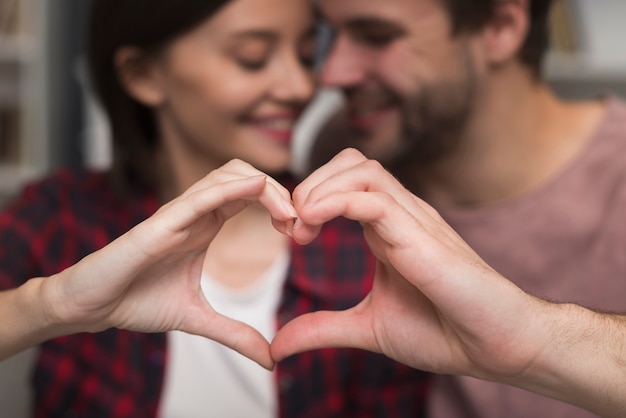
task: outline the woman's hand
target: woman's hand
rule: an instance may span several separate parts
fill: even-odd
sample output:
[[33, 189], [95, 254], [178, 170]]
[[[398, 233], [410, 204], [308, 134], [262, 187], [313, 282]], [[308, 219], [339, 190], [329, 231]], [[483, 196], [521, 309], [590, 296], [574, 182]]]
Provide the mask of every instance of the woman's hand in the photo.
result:
[[56, 334], [86, 331], [96, 332], [112, 327], [144, 332], [158, 332], [178, 330], [207, 337], [232, 348], [269, 369], [274, 365], [269, 353], [269, 344], [256, 330], [243, 323], [232, 320], [217, 313], [203, 295], [200, 285], [202, 266], [207, 249], [225, 221], [251, 204], [259, 204], [267, 208], [277, 229], [285, 233], [290, 228], [296, 215], [291, 203], [289, 192], [272, 179], [243, 162], [235, 160], [212, 172], [177, 198], [162, 207], [152, 216], [104, 248], [90, 255], [75, 265], [52, 277], [41, 280], [40, 293], [43, 309]]

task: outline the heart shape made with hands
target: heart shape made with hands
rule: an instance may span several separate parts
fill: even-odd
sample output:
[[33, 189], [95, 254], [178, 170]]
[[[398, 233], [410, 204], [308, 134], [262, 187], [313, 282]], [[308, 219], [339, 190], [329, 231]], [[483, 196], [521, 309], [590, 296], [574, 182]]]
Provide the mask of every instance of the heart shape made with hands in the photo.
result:
[[[273, 227], [280, 232], [293, 237], [292, 261], [298, 270], [290, 276], [295, 280], [304, 282], [295, 284], [294, 288], [303, 288], [303, 298], [297, 303], [298, 307], [289, 311], [294, 316], [310, 314], [305, 305], [311, 297], [321, 300], [326, 308], [340, 310], [357, 305], [367, 294], [367, 288], [373, 281], [375, 260], [368, 249], [359, 223], [339, 218], [341, 214], [332, 215], [327, 219], [308, 217], [306, 207], [299, 213], [295, 207], [307, 205], [307, 199], [311, 194], [306, 180], [295, 188], [293, 196], [275, 180], [267, 177], [267, 187], [252, 200], [270, 212]], [[291, 350], [306, 351], [306, 346], [283, 345], [280, 340], [289, 341], [290, 329], [307, 334], [305, 325], [297, 328], [290, 327], [284, 332], [285, 338], [279, 338], [276, 348], [271, 348], [269, 344], [254, 327], [231, 319], [215, 309], [213, 324], [210, 334], [205, 330], [204, 334], [250, 358], [265, 367], [270, 369], [274, 364], [273, 354], [284, 356]], [[220, 184], [227, 184], [231, 179], [233, 171], [249, 173], [250, 167], [231, 166], [221, 169], [226, 172], [213, 175]], [[226, 255], [231, 258], [233, 242], [223, 245], [212, 242], [206, 257], [213, 252], [218, 260], [225, 259], [218, 254]], [[341, 285], [345, 287], [346, 283], [354, 290], [353, 294], [337, 291]], [[354, 259], [350, 261], [342, 259], [348, 251], [354, 253]], [[314, 281], [307, 276], [312, 271], [318, 272]], [[227, 218], [237, 213], [225, 209]], [[234, 246], [240, 247], [251, 244], [247, 243]], [[229, 236], [230, 231], [225, 230], [225, 236]], [[313, 302], [308, 309], [314, 310]], [[316, 181], [311, 176], [308, 181]], [[306, 343], [305, 338], [297, 338]], [[211, 306], [210, 295], [207, 300]], [[308, 317], [303, 316], [300, 322]]]
[[[365, 238], [362, 226], [357, 222], [344, 219], [336, 219], [333, 215], [331, 219], [314, 220], [314, 224], [306, 224], [300, 220], [290, 232], [296, 242], [292, 248], [293, 261], [298, 268], [311, 268], [313, 263], [324, 263], [323, 267], [318, 266], [314, 268], [319, 273], [312, 282], [301, 273], [292, 276], [294, 287], [304, 292], [303, 299], [294, 307], [293, 318], [279, 329], [269, 345], [271, 363], [300, 352], [329, 347], [354, 347], [385, 354], [385, 348], [378, 345], [377, 332], [373, 328], [376, 323], [389, 324], [393, 327], [401, 325], [391, 332], [399, 335], [407, 331], [413, 324], [401, 323], [402, 315], [409, 312], [416, 317], [426, 317], [434, 315], [430, 305], [417, 289], [388, 267], [382, 268], [382, 262], [374, 256]], [[243, 353], [240, 346], [238, 351], [268, 368], [264, 349], [257, 341], [257, 348]], [[308, 300], [312, 297], [326, 305], [325, 311], [306, 311]], [[350, 250], [364, 258], [360, 260], [342, 260]], [[411, 357], [411, 352], [396, 359], [403, 360]], [[350, 289], [353, 293], [346, 295], [346, 291], [341, 289]], [[313, 254], [313, 259], [305, 259]], [[341, 273], [344, 277], [338, 278]]]
[[[338, 288], [326, 282], [318, 285], [326, 288], [326, 294], [318, 297], [326, 297], [327, 306], [352, 306], [349, 310], [328, 312], [297, 312], [298, 316], [282, 327], [268, 346], [264, 347], [265, 339], [261, 343], [259, 331], [254, 330], [254, 343], [243, 339], [227, 345], [267, 368], [273, 367], [275, 362], [295, 353], [323, 347], [356, 347], [381, 353], [381, 349], [376, 343], [370, 317], [385, 318], [395, 310], [396, 301], [400, 298], [404, 300], [403, 305], [416, 289], [401, 281], [399, 286], [389, 286], [390, 280], [386, 279], [387, 286], [380, 288], [385, 291], [369, 292], [378, 288], [376, 278], [388, 273], [391, 269], [379, 269], [375, 277], [374, 268], [376, 260], [369, 249], [361, 227], [357, 224], [347, 224], [352, 221], [330, 222], [337, 218], [342, 217], [360, 221], [370, 236], [370, 241], [380, 248], [384, 245], [384, 240], [374, 239], [373, 230], [365, 225], [379, 215], [370, 208], [383, 207], [389, 203], [376, 195], [377, 203], [368, 196], [368, 183], [360, 180], [352, 184], [321, 171], [316, 171], [295, 188], [292, 197], [293, 205], [290, 209], [297, 215], [289, 221], [279, 221], [273, 216], [272, 222], [279, 231], [292, 236], [295, 242], [301, 246], [310, 245], [321, 232], [320, 240], [313, 244], [320, 247], [313, 250], [328, 258], [323, 265], [334, 266], [347, 264], [341, 258], [346, 252], [353, 251], [364, 259], [354, 261], [348, 275], [354, 294], [346, 297], [345, 292], [328, 293], [328, 289]], [[347, 274], [334, 270], [320, 274], [321, 280], [335, 280], [337, 274]], [[299, 266], [306, 265], [306, 249], [301, 250], [295, 249], [295, 255], [301, 258], [297, 262]], [[260, 203], [272, 212], [273, 199], [260, 199]], [[351, 170], [355, 169], [343, 160], [343, 165], [337, 168], [335, 163], [332, 173], [336, 173], [336, 169]], [[308, 282], [296, 286], [315, 287], [315, 283]], [[238, 329], [249, 337], [251, 330]], [[357, 205], [350, 195], [357, 197], [361, 200]], [[373, 166], [374, 170], [381, 170], [380, 166]], [[332, 245], [330, 249], [323, 248], [328, 244]], [[347, 286], [343, 279], [341, 286]]]

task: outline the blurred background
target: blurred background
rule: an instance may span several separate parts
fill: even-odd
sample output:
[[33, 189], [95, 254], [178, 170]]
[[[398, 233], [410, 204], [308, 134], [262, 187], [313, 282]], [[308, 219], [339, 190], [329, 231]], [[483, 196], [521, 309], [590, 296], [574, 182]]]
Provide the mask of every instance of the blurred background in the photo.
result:
[[[88, 165], [94, 167], [106, 167], [110, 160], [107, 125], [85, 84], [82, 56], [84, 23], [90, 0], [0, 0], [0, 205], [17, 192], [24, 183], [60, 166]], [[622, 22], [626, 12], [626, 0], [557, 0], [552, 15], [552, 49], [546, 63], [547, 79], [561, 96], [572, 98], [584, 98], [610, 93], [626, 98], [626, 25]], [[28, 415], [28, 368], [33, 355], [31, 350], [0, 364], [0, 405], [4, 416], [20, 418]]]
[[82, 164], [85, 160], [85, 150], [86, 106], [79, 79], [80, 73], [80, 58], [83, 45], [83, 27], [89, 0], [0, 0], [0, 199], [4, 200], [18, 189], [23, 183], [57, 166], [65, 164]]

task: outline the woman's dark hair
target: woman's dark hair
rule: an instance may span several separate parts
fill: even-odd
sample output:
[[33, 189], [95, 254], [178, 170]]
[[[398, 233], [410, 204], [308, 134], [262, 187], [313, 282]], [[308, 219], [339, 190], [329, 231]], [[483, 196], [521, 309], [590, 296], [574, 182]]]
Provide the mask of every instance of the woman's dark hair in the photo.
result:
[[[520, 62], [528, 67], [536, 78], [541, 75], [543, 60], [549, 46], [549, 15], [553, 0], [530, 0], [529, 14], [530, 18], [530, 27], [525, 41], [518, 55]], [[454, 34], [479, 30], [485, 26], [494, 15], [497, 2], [502, 0], [441, 0], [450, 14]]]
[[111, 129], [113, 145], [113, 163], [112, 172], [119, 185], [127, 184], [130, 178], [150, 187], [156, 188], [156, 179], [154, 155], [159, 139], [153, 113], [150, 109], [127, 94], [120, 81], [114, 63], [114, 55], [119, 48], [125, 46], [134, 46], [148, 53], [157, 50], [173, 39], [194, 28], [226, 4], [228, 0], [93, 0], [88, 21], [86, 53], [90, 84], [108, 116]]

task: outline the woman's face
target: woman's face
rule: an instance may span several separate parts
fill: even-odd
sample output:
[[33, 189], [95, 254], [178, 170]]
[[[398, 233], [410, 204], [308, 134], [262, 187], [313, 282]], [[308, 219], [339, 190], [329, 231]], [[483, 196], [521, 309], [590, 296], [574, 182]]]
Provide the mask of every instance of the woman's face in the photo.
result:
[[201, 25], [172, 41], [149, 62], [149, 76], [154, 95], [151, 104], [155, 110], [165, 152], [171, 158], [178, 176], [182, 176], [191, 181], [233, 158], [243, 159], [261, 170], [273, 173], [285, 170], [289, 162], [291, 138], [296, 120], [314, 92], [311, 71], [314, 52], [314, 23], [309, 0], [233, 0]]

